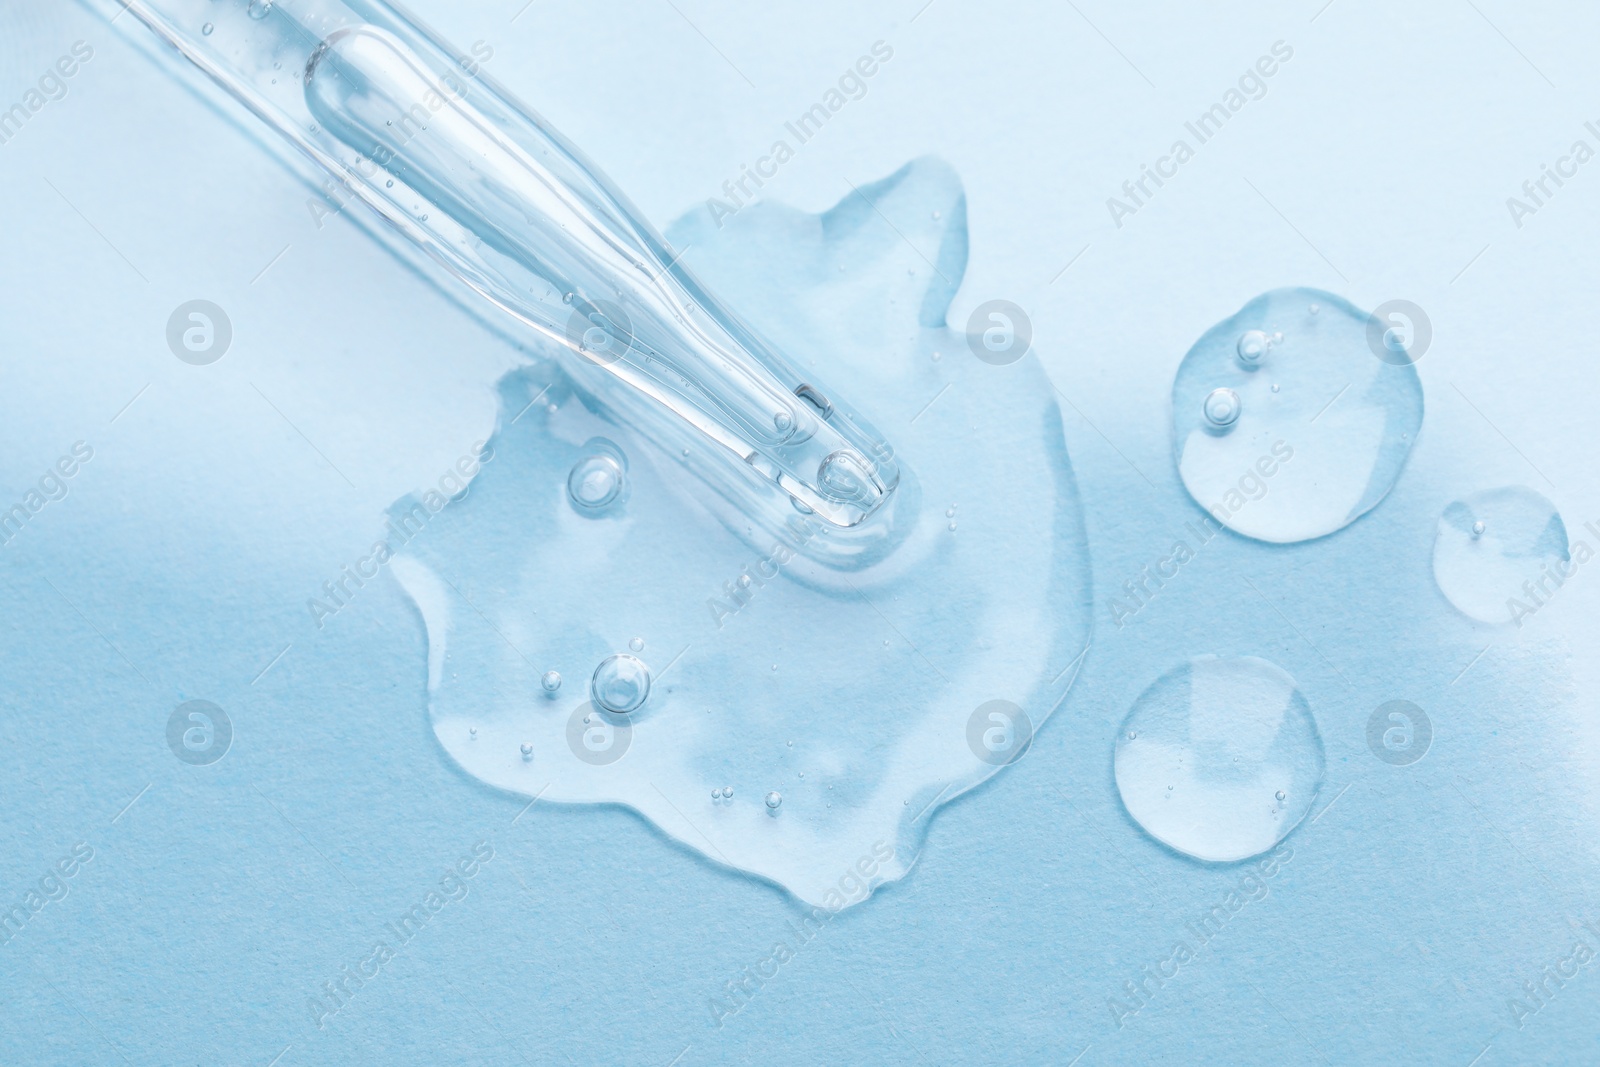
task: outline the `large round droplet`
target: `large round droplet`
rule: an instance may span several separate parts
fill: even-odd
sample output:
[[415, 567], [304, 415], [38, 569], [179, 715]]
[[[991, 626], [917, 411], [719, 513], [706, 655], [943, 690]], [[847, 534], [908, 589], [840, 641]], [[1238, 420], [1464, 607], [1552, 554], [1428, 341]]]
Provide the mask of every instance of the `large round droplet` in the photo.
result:
[[609, 712], [623, 714], [633, 712], [643, 705], [649, 694], [651, 679], [648, 667], [636, 657], [628, 654], [614, 654], [601, 661], [591, 678], [591, 697], [595, 704]]
[[1572, 561], [1566, 528], [1554, 505], [1539, 493], [1523, 487], [1508, 487], [1476, 493], [1447, 506], [1439, 519], [1433, 551], [1433, 571], [1439, 588], [1456, 608], [1475, 620], [1497, 623], [1518, 622], [1544, 605], [1572, 573], [1573, 567], [1591, 558], [1588, 545], [1580, 541], [1577, 562]]
[[1219, 429], [1230, 427], [1239, 419], [1241, 405], [1239, 395], [1230, 388], [1220, 387], [1208, 394], [1204, 403], [1203, 412], [1208, 423]]
[[1272, 848], [1307, 814], [1320, 787], [1324, 768], [1323, 745], [1310, 708], [1291, 677], [1276, 665], [1254, 657], [1228, 658], [1199, 657], [1163, 675], [1138, 698], [1118, 733], [1114, 759], [1114, 775], [1125, 809], [1142, 828], [1167, 846], [1198, 859], [1220, 862], [1243, 860]]
[[[1306, 289], [1284, 289], [1262, 295], [1200, 337], [1179, 366], [1173, 389], [1174, 450], [1181, 478], [1192, 497], [1219, 522], [1244, 535], [1275, 543], [1298, 542], [1336, 532], [1378, 504], [1395, 484], [1422, 423], [1423, 397], [1419, 378], [1409, 361], [1395, 365], [1376, 357], [1367, 337], [1370, 317], [1336, 295]], [[1231, 423], [1216, 422], [1224, 407], [1216, 398], [1236, 397]]]

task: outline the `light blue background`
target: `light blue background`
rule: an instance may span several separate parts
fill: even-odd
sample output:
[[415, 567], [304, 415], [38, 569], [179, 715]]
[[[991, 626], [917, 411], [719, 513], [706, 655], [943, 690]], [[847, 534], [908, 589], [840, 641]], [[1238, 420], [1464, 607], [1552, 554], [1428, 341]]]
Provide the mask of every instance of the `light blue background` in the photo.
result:
[[[492, 382], [519, 357], [344, 219], [314, 223], [308, 186], [265, 153], [231, 107], [209, 105], [129, 42], [141, 31], [72, 3], [0, 0], [0, 102], [7, 106], [79, 38], [96, 56], [0, 153], [0, 498], [8, 507], [76, 439], [96, 456], [0, 556], [0, 901], [15, 901], [78, 840], [97, 856], [0, 954], [0, 1061], [36, 1063], [730, 1063], [1442, 1063], [1582, 1063], [1600, 1059], [1600, 967], [1590, 964], [1519, 1030], [1505, 1004], [1595, 921], [1599, 571], [1581, 574], [1519, 631], [1474, 625], [1451, 610], [1428, 571], [1434, 524], [1447, 502], [1482, 488], [1524, 483], [1555, 501], [1574, 536], [1599, 515], [1592, 318], [1600, 163], [1590, 164], [1519, 230], [1504, 203], [1600, 117], [1591, 47], [1600, 19], [1580, 6], [1461, 2], [1226, 5], [721, 3], [709, 0], [418, 2], [418, 12], [457, 43], [491, 42], [490, 71], [588, 151], [659, 227], [717, 192], [880, 38], [896, 56], [767, 189], [768, 195], [815, 211], [926, 152], [948, 159], [968, 186], [972, 259], [950, 320], [997, 296], [1030, 310], [1040, 356], [1061, 392], [1101, 598], [1085, 674], [1021, 763], [939, 814], [912, 875], [837, 918], [720, 1030], [707, 1000], [768, 954], [799, 910], [776, 890], [711, 866], [625, 811], [532, 807], [482, 788], [449, 765], [426, 724], [422, 628], [391, 582], [374, 584], [319, 632], [304, 600], [370, 545], [384, 506], [440, 474], [494, 423]], [[1219, 538], [1124, 630], [1110, 626], [1103, 595], [1161, 555], [1195, 512], [1170, 458], [1168, 394], [1175, 365], [1199, 334], [1261, 291], [1293, 283], [1336, 290], [1364, 308], [1400, 296], [1426, 307], [1434, 325], [1422, 436], [1392, 498], [1338, 536], [1289, 549]], [[1243, 873], [1184, 861], [1141, 834], [1122, 812], [1109, 774], [1112, 734], [1130, 703], [1157, 674], [1195, 653], [1264, 655], [1302, 682], [1329, 751], [1322, 797], [1272, 886], [1119, 1030], [1105, 1004]], [[480, 839], [497, 858], [322, 1032], [304, 1002]], [[1114, 229], [1104, 203], [1281, 38], [1295, 56], [1147, 207]], [[1395, 696], [1415, 700], [1433, 716], [1434, 748], [1413, 768], [1389, 768], [1365, 749], [1367, 715]], [[237, 737], [213, 767], [178, 764], [163, 740], [170, 709], [197, 696], [229, 709]], [[163, 343], [167, 315], [195, 296], [230, 310], [234, 348], [208, 369], [179, 364]]]

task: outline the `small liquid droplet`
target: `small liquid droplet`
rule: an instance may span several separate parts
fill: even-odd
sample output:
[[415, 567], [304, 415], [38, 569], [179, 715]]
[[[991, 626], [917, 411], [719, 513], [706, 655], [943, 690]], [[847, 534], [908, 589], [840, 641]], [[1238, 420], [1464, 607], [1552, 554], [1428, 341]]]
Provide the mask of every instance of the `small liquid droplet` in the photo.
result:
[[520, 747], [521, 754], [524, 761], [531, 761], [533, 757], [533, 747], [531, 743], [523, 742]]
[[764, 799], [765, 804], [768, 810], [774, 812], [781, 806], [783, 799], [780, 793], [776, 791], [772, 791], [767, 793]]
[[636, 653], [644, 651], [645, 643], [641, 637], [635, 637], [629, 640], [629, 649]]
[[202, 35], [209, 36], [214, 32], [214, 25], [208, 21], [202, 27]]
[[1213, 427], [1222, 428], [1230, 427], [1237, 422], [1241, 409], [1240, 398], [1234, 390], [1226, 387], [1219, 387], [1211, 392], [1204, 401], [1203, 412], [1206, 419]]
[[1280, 391], [1280, 383], [1273, 383], [1271, 386], [1271, 391], [1275, 393]]
[[[1551, 501], [1527, 487], [1515, 486], [1478, 492], [1449, 504], [1437, 523], [1432, 560], [1434, 579], [1448, 600], [1465, 615], [1482, 622], [1522, 624], [1545, 604], [1547, 595], [1559, 596], [1565, 578], [1573, 574], [1575, 553], [1585, 553], [1582, 541], [1570, 541], [1565, 523]], [[1492, 526], [1494, 537], [1485, 536]]]
[[[1125, 732], [1145, 735], [1138, 744], [1118, 743], [1114, 756], [1114, 779], [1126, 811], [1147, 833], [1180, 853], [1211, 862], [1233, 862], [1261, 854], [1274, 846], [1309, 814], [1323, 778], [1325, 759], [1323, 744], [1310, 707], [1291, 676], [1262, 658], [1196, 657], [1162, 675], [1137, 698], [1125, 722]], [[1278, 803], [1266, 806], [1250, 798], [1274, 791]]]
[[541, 678], [541, 685], [545, 692], [550, 693], [554, 693], [558, 691], [562, 684], [562, 677], [558, 671], [550, 670], [544, 673]]
[[957, 523], [952, 521], [948, 525], [949, 531], [953, 532], [957, 530]]
[[388, 179], [385, 183], [386, 188], [392, 188], [394, 183], [392, 179]]
[[271, 11], [274, 5], [274, 0], [251, 0], [247, 10], [249, 17], [256, 20], [264, 19]]
[[787, 412], [777, 412], [774, 417], [774, 424], [777, 430], [781, 433], [785, 433], [790, 430], [793, 425], [793, 419]]
[[1320, 305], [1316, 303], [1312, 303], [1309, 307], [1310, 314], [1315, 315], [1319, 313], [1320, 309]]
[[476, 727], [469, 727], [469, 736], [475, 739], [477, 735], [478, 731]]
[[946, 510], [946, 517], [950, 518], [954, 518], [957, 510], [953, 507]]
[[724, 786], [721, 791], [722, 797], [725, 799], [730, 799], [733, 797], [734, 793], [733, 787], [729, 786]]

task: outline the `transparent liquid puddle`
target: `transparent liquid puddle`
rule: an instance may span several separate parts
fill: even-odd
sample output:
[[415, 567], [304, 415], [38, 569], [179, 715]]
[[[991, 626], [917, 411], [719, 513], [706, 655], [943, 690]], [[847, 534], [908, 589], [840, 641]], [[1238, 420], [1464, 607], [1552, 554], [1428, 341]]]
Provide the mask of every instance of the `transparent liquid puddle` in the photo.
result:
[[[1476, 620], [1494, 623], [1512, 623], [1540, 608], [1570, 575], [1572, 566], [1566, 527], [1554, 505], [1539, 493], [1524, 487], [1506, 487], [1476, 493], [1447, 505], [1439, 520], [1432, 558], [1434, 577], [1441, 591], [1459, 611]], [[1579, 565], [1588, 558], [1580, 554]]]
[[1115, 748], [1114, 775], [1123, 804], [1132, 818], [1150, 835], [1175, 850], [1202, 860], [1226, 863], [1259, 855], [1283, 839], [1309, 813], [1325, 772], [1322, 740], [1310, 709], [1292, 677], [1272, 663], [1258, 658], [1198, 657], [1166, 673], [1141, 694], [1121, 726]]
[[[1003, 769], [1011, 758], [972, 744], [970, 726], [980, 707], [1008, 708], [1020, 754], [1070, 686], [1089, 633], [1087, 546], [1053, 392], [1033, 356], [1005, 368], [931, 353], [966, 353], [965, 340], [944, 327], [944, 312], [965, 267], [965, 205], [958, 179], [943, 163], [920, 160], [819, 217], [767, 203], [748, 206], [720, 229], [703, 210], [684, 218], [670, 235], [695, 270], [774, 343], [892, 432], [902, 473], [893, 512], [841, 531], [793, 506], [751, 515], [683, 468], [694, 441], [641, 437], [548, 360], [502, 380], [500, 427], [470, 493], [445, 508], [391, 564], [428, 630], [430, 714], [437, 739], [462, 768], [489, 785], [549, 801], [627, 804], [707, 859], [770, 879], [809, 903], [838, 907], [864, 899], [859, 862], [868, 856], [874, 885], [906, 872], [938, 807]], [[616, 473], [602, 455], [623, 471], [621, 493], [599, 508]], [[552, 693], [547, 671], [567, 680]], [[960, 532], [948, 529], [959, 501]]]
[[1299, 287], [1267, 292], [1209, 331], [1191, 349], [1179, 367], [1173, 387], [1174, 450], [1181, 478], [1193, 499], [1225, 525], [1246, 536], [1278, 544], [1302, 541], [1336, 532], [1378, 504], [1394, 486], [1422, 423], [1424, 395], [1414, 367], [1383, 362], [1373, 354], [1367, 338], [1368, 316], [1336, 295]]

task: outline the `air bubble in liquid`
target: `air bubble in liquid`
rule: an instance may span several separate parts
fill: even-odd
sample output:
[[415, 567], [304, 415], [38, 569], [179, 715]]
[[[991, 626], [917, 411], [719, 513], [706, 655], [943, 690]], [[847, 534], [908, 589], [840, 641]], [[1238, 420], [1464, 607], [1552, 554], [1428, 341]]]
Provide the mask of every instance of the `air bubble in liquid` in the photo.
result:
[[1158, 678], [1133, 704], [1114, 754], [1114, 775], [1121, 798], [1130, 816], [1150, 835], [1178, 852], [1204, 860], [1224, 863], [1249, 858], [1274, 847], [1307, 815], [1322, 781], [1324, 762], [1323, 744], [1310, 708], [1291, 676], [1273, 664], [1254, 657], [1222, 658], [1198, 657]]
[[1239, 419], [1241, 406], [1239, 396], [1234, 390], [1224, 387], [1219, 387], [1207, 395], [1203, 408], [1205, 418], [1210, 425], [1219, 429], [1232, 426]]
[[618, 714], [631, 713], [643, 705], [649, 694], [651, 679], [648, 667], [636, 657], [626, 654], [614, 654], [601, 661], [591, 679], [591, 697], [595, 704], [607, 711]]
[[764, 802], [767, 809], [771, 812], [776, 812], [782, 804], [783, 799], [780, 793], [776, 791], [770, 791], [765, 795]]
[[624, 486], [625, 470], [620, 453], [614, 446], [606, 447], [606, 443], [591, 442], [592, 452], [575, 463], [569, 474], [567, 482], [569, 499], [580, 512], [596, 512], [615, 502], [621, 494]]
[[[1413, 365], [1386, 363], [1374, 353], [1368, 339], [1368, 315], [1336, 295], [1314, 290], [1284, 289], [1263, 294], [1201, 336], [1182, 361], [1173, 383], [1173, 447], [1180, 475], [1194, 502], [1237, 532], [1264, 541], [1289, 544], [1334, 533], [1376, 506], [1392, 489], [1408, 457], [1423, 417], [1423, 390]], [[1213, 419], [1214, 398], [1225, 389], [1239, 398], [1234, 421], [1223, 426]], [[1261, 365], [1272, 363], [1271, 379], [1259, 374], [1246, 357], [1258, 336], [1269, 340]]]
[[1240, 336], [1236, 346], [1239, 361], [1243, 366], [1254, 369], [1260, 365], [1272, 341], [1267, 334], [1260, 330], [1251, 329]]
[[562, 678], [559, 672], [552, 670], [548, 670], [541, 677], [541, 685], [545, 692], [553, 694], [560, 689], [562, 682]]
[[[1432, 560], [1437, 586], [1458, 610], [1477, 621], [1496, 623], [1519, 622], [1543, 605], [1570, 576], [1575, 565], [1563, 519], [1549, 500], [1532, 490], [1518, 486], [1478, 492], [1447, 505], [1438, 522]], [[1575, 564], [1584, 563], [1592, 554], [1587, 543], [1579, 541]]]

